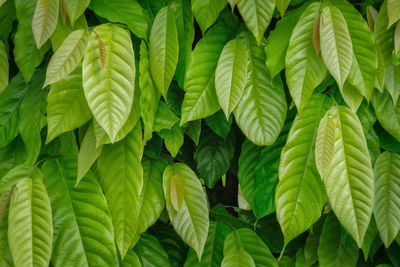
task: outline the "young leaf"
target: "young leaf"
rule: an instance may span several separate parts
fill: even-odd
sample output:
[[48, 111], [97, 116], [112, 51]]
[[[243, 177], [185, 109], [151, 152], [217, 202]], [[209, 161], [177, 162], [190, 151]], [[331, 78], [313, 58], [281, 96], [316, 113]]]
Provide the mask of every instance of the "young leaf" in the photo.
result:
[[178, 37], [173, 10], [169, 7], [164, 7], [157, 13], [151, 29], [149, 44], [149, 57], [151, 74], [155, 84], [162, 95], [166, 98], [167, 92], [175, 72], [178, 60], [179, 52], [179, 48]]
[[[50, 38], [51, 42], [52, 49], [55, 53], [67, 37], [73, 32], [77, 30], [88, 30], [88, 27], [87, 22], [85, 16], [81, 15], [75, 22], [73, 26], [68, 20], [64, 24], [61, 18], [59, 18], [56, 28], [54, 32]], [[83, 48], [83, 50], [85, 50], [86, 46]], [[82, 51], [82, 56], [84, 52], [84, 51]], [[87, 40], [86, 43], [87, 44]]]
[[81, 16], [88, 6], [90, 1], [91, 0], [64, 0], [65, 7], [71, 24], [74, 25], [77, 19]]
[[49, 84], [51, 84], [63, 79], [75, 69], [79, 64], [84, 54], [85, 49], [88, 41], [88, 33], [85, 29], [80, 29], [73, 32], [66, 38], [58, 49], [52, 57], [47, 68], [46, 79], [45, 83], [43, 87], [45, 87]]
[[400, 156], [398, 153], [385, 151], [378, 158], [374, 167], [375, 181], [374, 215], [381, 238], [386, 248], [388, 248], [397, 235], [400, 229]]
[[0, 40], [0, 84], [0, 93], [7, 87], [9, 80], [9, 68], [8, 55], [6, 51], [4, 43]]
[[[176, 163], [165, 168], [163, 176], [163, 184], [164, 194], [166, 201], [166, 205], [170, 220], [175, 230], [185, 243], [187, 244], [195, 250], [200, 261], [206, 240], [209, 224], [208, 209], [208, 205], [205, 193], [195, 173], [186, 165], [182, 163]], [[171, 179], [174, 178], [179, 180], [183, 189], [183, 198], [181, 210], [177, 211], [173, 208], [171, 197]]]
[[322, 57], [329, 71], [336, 81], [340, 88], [342, 88], [351, 68], [353, 57], [353, 48], [351, 38], [347, 26], [347, 24], [340, 10], [334, 6], [325, 6], [322, 11], [320, 21], [320, 41]]
[[204, 36], [208, 28], [215, 22], [219, 15], [220, 11], [227, 5], [226, 1], [222, 0], [191, 0], [192, 10], [195, 18], [200, 27], [201, 30]]
[[[387, 28], [389, 28], [390, 27], [400, 19], [400, 4], [398, 0], [387, 0], [387, 10], [388, 22]], [[383, 4], [381, 8], [384, 8]]]
[[[95, 119], [105, 131], [109, 137], [112, 143], [116, 141], [117, 135], [129, 116], [132, 106], [135, 87], [135, 68], [134, 53], [130, 36], [128, 32], [117, 25], [103, 24], [95, 28], [91, 34], [89, 40], [86, 50], [83, 63], [83, 87], [87, 101]], [[105, 67], [102, 66], [101, 61], [100, 43], [103, 43], [106, 55]]]
[[242, 96], [247, 76], [247, 53], [246, 48], [240, 40], [235, 39], [228, 42], [223, 49], [219, 58], [215, 76], [215, 84], [218, 101], [228, 120], [230, 114], [234, 109]]
[[38, 49], [40, 49], [44, 43], [48, 40], [54, 31], [56, 27], [58, 18], [59, 10], [59, 0], [38, 0], [32, 22], [32, 29], [34, 38]]

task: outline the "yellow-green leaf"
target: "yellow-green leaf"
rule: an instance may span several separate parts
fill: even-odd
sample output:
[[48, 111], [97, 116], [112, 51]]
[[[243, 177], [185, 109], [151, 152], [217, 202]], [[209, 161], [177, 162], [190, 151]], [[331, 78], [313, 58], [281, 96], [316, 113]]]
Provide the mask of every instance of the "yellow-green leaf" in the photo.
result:
[[56, 27], [58, 18], [59, 10], [59, 0], [38, 0], [33, 18], [32, 25], [32, 29], [36, 44], [38, 49], [42, 47], [42, 46], [50, 37], [54, 31]]

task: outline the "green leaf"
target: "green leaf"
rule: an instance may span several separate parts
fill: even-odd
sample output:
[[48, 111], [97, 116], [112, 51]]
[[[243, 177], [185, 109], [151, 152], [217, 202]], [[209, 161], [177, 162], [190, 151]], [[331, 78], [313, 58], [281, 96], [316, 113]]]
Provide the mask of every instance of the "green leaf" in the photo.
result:
[[45, 87], [49, 84], [51, 84], [63, 79], [75, 69], [79, 64], [84, 54], [85, 49], [87, 44], [89, 35], [87, 31], [83, 29], [78, 29], [80, 30], [73, 31], [63, 42], [52, 57], [47, 68], [46, 79], [45, 83], [43, 87]]
[[322, 232], [319, 243], [318, 250], [318, 257], [320, 266], [347, 266], [351, 267], [356, 265], [359, 254], [357, 245], [352, 239], [349, 245], [345, 246], [343, 238], [342, 238], [340, 225], [332, 212], [331, 212], [326, 219], [323, 227]]
[[189, 249], [184, 266], [187, 267], [206, 267], [204, 266], [213, 267], [220, 267], [223, 259], [223, 252], [224, 242], [227, 235], [232, 231], [225, 223], [219, 222], [210, 221], [207, 239], [202, 256], [201, 261], [198, 260], [196, 253], [193, 249]]
[[5, 43], [6, 47], [7, 51], [8, 50], [6, 41], [8, 40], [9, 35], [13, 28], [13, 24], [16, 18], [15, 6], [14, 1], [10, 0], [6, 0], [4, 4], [0, 6], [0, 25], [3, 25], [0, 29], [0, 39]]
[[235, 39], [228, 42], [224, 47], [219, 58], [215, 76], [215, 85], [218, 101], [228, 120], [231, 113], [237, 105], [242, 95], [246, 81], [247, 75], [247, 55], [246, 48], [240, 40]]
[[160, 137], [164, 138], [165, 145], [167, 149], [174, 158], [178, 153], [179, 151], [184, 142], [184, 134], [183, 130], [179, 125], [177, 122], [171, 129], [164, 129], [159, 132]]
[[228, 170], [230, 166], [234, 153], [235, 148], [234, 145], [234, 140], [231, 138], [224, 140], [220, 137], [212, 134], [209, 132], [202, 136], [199, 144], [196, 149], [193, 156], [196, 163], [199, 174], [209, 188], [213, 188], [218, 181]]
[[332, 102], [329, 97], [319, 94], [311, 97], [301, 114], [297, 115], [290, 130], [288, 137], [287, 142], [282, 151], [279, 169], [279, 182], [276, 191], [275, 201], [276, 205], [277, 218], [281, 226], [284, 236], [285, 246], [293, 239], [308, 229], [311, 225], [315, 223], [321, 215], [322, 209], [326, 200], [326, 195], [315, 164], [315, 144], [317, 136], [317, 131], [320, 120], [323, 115], [329, 108]]
[[120, 130], [128, 118], [132, 106], [135, 87], [135, 69], [134, 54], [131, 39], [129, 33], [117, 25], [104, 24], [96, 27], [91, 34], [89, 40], [86, 50], [83, 63], [83, 87], [87, 101], [95, 119], [105, 131], [109, 137], [112, 143], [116, 141], [117, 135]]
[[9, 68], [8, 55], [6, 51], [5, 45], [4, 45], [3, 41], [0, 40], [0, 85], [0, 93], [7, 87], [9, 80]]
[[397, 235], [400, 229], [400, 196], [399, 192], [400, 188], [400, 157], [399, 153], [384, 151], [378, 158], [374, 167], [375, 181], [374, 215], [381, 238], [386, 248], [388, 248]]
[[[168, 166], [164, 171], [163, 178], [163, 184], [164, 194], [166, 201], [166, 207], [172, 224], [175, 230], [185, 243], [187, 244], [195, 250], [200, 261], [206, 240], [209, 225], [208, 210], [208, 204], [205, 193], [195, 173], [186, 165], [182, 163], [176, 163]], [[174, 209], [171, 202], [171, 180], [173, 177], [181, 183], [183, 190], [183, 201], [182, 206], [179, 212]]]
[[349, 74], [353, 58], [353, 49], [352, 42], [346, 22], [340, 10], [334, 6], [325, 6], [322, 11], [320, 21], [320, 44], [322, 57], [329, 71], [336, 81], [340, 88], [342, 88], [346, 79]]
[[200, 138], [201, 130], [201, 120], [195, 120], [197, 121], [192, 121], [188, 123], [188, 124], [184, 129], [184, 133], [190, 137], [195, 144], [197, 146], [198, 146]]
[[137, 1], [125, 0], [91, 0], [90, 2], [89, 9], [93, 10], [97, 14], [102, 17], [106, 18], [110, 21], [115, 22], [120, 22], [126, 24], [131, 31], [140, 38], [147, 39], [148, 23], [149, 19], [146, 13]]
[[158, 107], [155, 116], [153, 130], [157, 132], [162, 130], [165, 129], [171, 129], [179, 119], [169, 108], [164, 102], [160, 101], [159, 102]]
[[[378, 231], [376, 223], [374, 218], [372, 215], [370, 223], [368, 228], [361, 248], [363, 252], [365, 261], [367, 261], [371, 247], [373, 244], [375, 238], [376, 238]], [[381, 245], [380, 243], [379, 247]], [[371, 257], [373, 256], [372, 254]]]
[[280, 80], [270, 80], [268, 71], [265, 65], [265, 54], [264, 50], [265, 38], [262, 46], [258, 46], [252, 35], [248, 32], [244, 32], [237, 37], [245, 44], [248, 54], [248, 76], [244, 92], [234, 112], [235, 118], [238, 125], [247, 138], [257, 145], [270, 145], [276, 140], [283, 126], [286, 114], [287, 105], [282, 84]]
[[139, 122], [130, 133], [122, 140], [112, 145], [105, 145], [98, 160], [98, 168], [101, 178], [101, 184], [104, 191], [113, 221], [117, 246], [123, 259], [128, 249], [131, 247], [135, 236], [138, 220], [138, 206], [140, 194], [143, 183], [143, 169], [141, 164], [141, 160], [143, 152], [142, 133]]
[[384, 88], [385, 76], [385, 61], [381, 52], [380, 47], [379, 48], [377, 44], [376, 46], [377, 54], [377, 68], [376, 73], [375, 88], [376, 88], [381, 92], [383, 92]]
[[123, 267], [141, 267], [141, 264], [139, 258], [136, 253], [132, 250], [128, 250], [126, 255], [123, 261], [120, 261], [120, 266]]
[[7, 172], [0, 180], [0, 194], [2, 194], [7, 191], [12, 189], [13, 186], [18, 182], [24, 178], [29, 177], [33, 171], [33, 170], [32, 166], [25, 164], [21, 164], [14, 167]]
[[304, 259], [306, 266], [311, 266], [318, 261], [318, 249], [320, 237], [322, 231], [323, 223], [325, 218], [321, 217], [310, 229], [304, 247]]
[[275, 1], [253, 0], [237, 0], [237, 6], [241, 15], [242, 15], [244, 21], [247, 27], [253, 34], [256, 40], [258, 45], [260, 45], [261, 41], [266, 30], [272, 18], [273, 13], [275, 6]]
[[372, 166], [374, 166], [377, 158], [380, 154], [381, 153], [380, 148], [380, 141], [378, 136], [373, 128], [371, 128], [369, 132], [366, 135], [366, 139], [369, 152], [371, 159]]
[[228, 253], [224, 254], [224, 258], [221, 264], [221, 267], [235, 267], [246, 266], [251, 267], [256, 266], [253, 259], [252, 258], [245, 250], [238, 248], [229, 251]]
[[193, 14], [197, 22], [198, 23], [203, 34], [204, 35], [207, 30], [210, 26], [214, 24], [214, 23], [218, 17], [221, 11], [226, 5], [227, 4], [225, 0], [191, 0], [191, 2]]
[[[8, 240], [7, 232], [8, 230], [8, 216], [9, 212], [8, 203], [9, 201], [7, 197], [6, 207], [5, 205], [6, 210], [4, 212], [4, 216], [2, 220], [0, 220], [0, 265], [4, 267], [10, 267], [14, 266], [13, 260], [11, 254], [9, 247]], [[10, 191], [8, 191], [8, 198], [10, 195]]]
[[325, 79], [327, 71], [322, 59], [315, 51], [312, 39], [314, 28], [314, 23], [318, 15], [321, 4], [319, 3], [312, 3], [302, 14], [293, 30], [287, 50], [286, 57], [286, 69], [285, 69], [289, 91], [299, 111], [302, 110], [311, 96], [314, 89]]
[[354, 239], [359, 247], [361, 247], [365, 233], [368, 227], [373, 207], [373, 193], [374, 189], [373, 178], [373, 171], [365, 137], [358, 117], [349, 108], [342, 106], [334, 106], [329, 110], [325, 116], [331, 116], [335, 123], [335, 140], [333, 156], [326, 176], [322, 177], [330, 203], [336, 215], [343, 226]]
[[42, 46], [50, 37], [54, 31], [56, 27], [58, 18], [59, 10], [59, 0], [38, 0], [32, 22], [32, 29], [34, 38], [38, 49], [42, 47]]
[[164, 7], [157, 13], [151, 29], [149, 44], [149, 57], [151, 74], [155, 84], [162, 95], [166, 98], [167, 92], [175, 72], [178, 60], [179, 52], [179, 48], [178, 37], [173, 10], [169, 7]]
[[375, 112], [371, 104], [370, 106], [366, 101], [363, 101], [358, 110], [357, 113], [356, 113], [360, 120], [363, 130], [364, 134], [367, 134], [376, 121], [377, 119]]
[[13, 257], [14, 262], [16, 266], [49, 266], [52, 249], [53, 234], [52, 213], [49, 198], [47, 194], [46, 189], [43, 183], [40, 171], [36, 169], [33, 178], [28, 177], [21, 180], [17, 183], [12, 191], [10, 205], [8, 222], [9, 226], [8, 231], [8, 238], [10, 250]]
[[52, 257], [52, 264], [57, 267], [69, 264], [76, 266], [113, 266], [115, 261], [116, 256], [113, 231], [111, 218], [104, 195], [93, 173], [89, 171], [76, 188], [77, 160], [75, 156], [63, 156], [56, 159], [47, 160], [43, 165], [42, 169], [44, 176], [44, 182], [50, 198], [53, 216], [54, 234], [54, 241]]
[[73, 26], [69, 21], [63, 22], [61, 17], [59, 17], [57, 25], [55, 30], [51, 37], [50, 37], [52, 49], [56, 52], [67, 37], [73, 32], [80, 29], [87, 30], [88, 28], [87, 22], [85, 16], [84, 17], [83, 15], [78, 18], [74, 24]]
[[[91, 0], [66, 0], [68, 1], [64, 1], [66, 10], [71, 24], [74, 25], [77, 20], [84, 12], [88, 6], [90, 1]], [[95, 2], [95, 0], [91, 1], [94, 2]]]
[[275, 0], [275, 3], [276, 7], [279, 11], [282, 17], [284, 16], [285, 12], [287, 9], [290, 3], [290, 0]]
[[[255, 232], [249, 229], [245, 228], [241, 228], [230, 233], [226, 238], [224, 244], [224, 260], [222, 266], [228, 262], [225, 258], [235, 254], [241, 250], [246, 251], [253, 261], [255, 266], [278, 266], [277, 262], [268, 248], [263, 241], [259, 238]], [[225, 266], [248, 266], [246, 265], [229, 265], [229, 264]]]
[[144, 233], [134, 249], [134, 253], [135, 252], [139, 258], [142, 267], [157, 267], [161, 266], [170, 267], [171, 265], [167, 254], [160, 244], [156, 237], [148, 233]]
[[203, 118], [210, 116], [220, 109], [215, 87], [215, 72], [220, 54], [225, 44], [230, 39], [230, 32], [228, 28], [220, 23], [209, 30], [205, 36], [197, 44], [192, 54], [192, 59], [187, 71], [184, 86], [186, 93], [182, 105], [182, 115], [180, 125], [182, 125], [186, 122]]
[[221, 110], [206, 118], [205, 117], [205, 121], [208, 127], [212, 129], [213, 132], [225, 139], [227, 137], [231, 130], [232, 120], [232, 116], [230, 116], [227, 120], [222, 110]]
[[[387, 28], [389, 28], [390, 27], [400, 19], [400, 5], [399, 1], [393, 0], [387, 0], [387, 13], [389, 24], [388, 22]], [[381, 8], [384, 8], [384, 6], [381, 6]]]

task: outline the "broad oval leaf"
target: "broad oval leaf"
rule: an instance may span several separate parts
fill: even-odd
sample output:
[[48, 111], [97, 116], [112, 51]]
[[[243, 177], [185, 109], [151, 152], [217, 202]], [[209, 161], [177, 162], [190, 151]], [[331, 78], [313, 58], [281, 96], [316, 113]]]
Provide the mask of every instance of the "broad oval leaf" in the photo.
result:
[[[85, 11], [89, 4], [90, 0], [64, 0], [61, 2], [64, 2], [66, 11], [70, 20], [71, 24], [74, 25], [77, 20], [83, 13]], [[96, 0], [92, 1], [93, 2]]]
[[287, 244], [293, 239], [308, 229], [311, 225], [315, 223], [321, 215], [326, 199], [326, 194], [315, 164], [315, 145], [317, 134], [318, 126], [322, 116], [329, 108], [332, 104], [331, 99], [323, 95], [319, 94], [311, 97], [307, 104], [301, 113], [297, 115], [290, 130], [286, 144], [282, 151], [279, 169], [279, 182], [276, 191], [275, 201], [276, 205], [277, 218], [283, 231], [285, 244]]
[[386, 247], [388, 248], [397, 235], [400, 229], [400, 155], [395, 152], [384, 151], [377, 159], [374, 170], [375, 178], [375, 182], [374, 215], [381, 238]]
[[101, 184], [105, 194], [112, 218], [115, 232], [116, 243], [123, 259], [127, 251], [131, 246], [135, 237], [138, 220], [138, 207], [140, 194], [143, 184], [143, 169], [141, 163], [143, 151], [141, 124], [137, 123], [133, 130], [122, 140], [112, 145], [105, 145], [102, 150], [101, 154], [98, 161], [98, 168], [101, 179]]
[[79, 64], [84, 54], [85, 49], [88, 41], [88, 33], [85, 29], [81, 29], [74, 31], [68, 36], [54, 54], [51, 59], [47, 68], [46, 75], [46, 80], [43, 87], [63, 79], [76, 68]]
[[230, 114], [234, 109], [242, 96], [247, 76], [247, 53], [244, 45], [239, 39], [235, 39], [228, 42], [223, 49], [219, 58], [215, 76], [215, 84], [218, 101], [228, 120]]
[[43, 165], [42, 169], [44, 176], [44, 181], [50, 200], [53, 214], [54, 236], [54, 244], [52, 256], [52, 264], [57, 267], [65, 266], [69, 264], [76, 266], [113, 266], [114, 264], [116, 255], [113, 230], [111, 218], [104, 195], [98, 182], [93, 173], [90, 170], [76, 187], [77, 160], [75, 156], [63, 156], [58, 158], [47, 160]]
[[262, 47], [258, 46], [253, 36], [248, 32], [243, 32], [238, 38], [244, 42], [248, 55], [248, 72], [246, 84], [243, 95], [234, 111], [235, 118], [238, 125], [247, 138], [257, 145], [270, 145], [276, 140], [283, 126], [285, 120], [287, 107], [284, 90], [280, 80], [270, 80], [268, 71], [265, 64], [264, 38]]
[[38, 0], [32, 22], [32, 29], [34, 38], [38, 49], [42, 47], [42, 46], [50, 37], [54, 31], [56, 27], [58, 18], [59, 10], [59, 0]]
[[118, 133], [128, 118], [132, 107], [135, 85], [135, 67], [134, 54], [131, 39], [129, 33], [117, 25], [104, 24], [96, 27], [91, 34], [89, 40], [85, 54], [83, 64], [83, 85], [86, 98], [93, 115], [96, 120], [106, 132], [113, 143], [116, 139]]
[[[167, 166], [163, 175], [163, 184], [164, 194], [166, 201], [166, 207], [172, 224], [175, 230], [185, 243], [186, 243], [195, 250], [200, 261], [200, 259], [206, 242], [209, 224], [208, 209], [208, 204], [205, 193], [197, 176], [188, 166], [182, 163], [175, 163], [175, 164]], [[172, 205], [171, 198], [171, 179], [174, 178], [179, 180], [183, 189], [183, 202], [180, 211], [176, 211]]]
[[179, 47], [178, 40], [178, 35], [173, 10], [169, 7], [163, 7], [157, 14], [154, 20], [150, 35], [149, 46], [149, 52], [150, 70], [155, 84], [163, 96], [166, 98], [167, 92], [175, 72], [178, 60]]
[[301, 111], [311, 96], [313, 91], [324, 79], [327, 73], [327, 70], [320, 55], [317, 55], [314, 48], [312, 39], [313, 35], [314, 23], [319, 11], [321, 4], [319, 3], [312, 3], [302, 14], [293, 30], [287, 50], [286, 57], [285, 69], [289, 91], [299, 111]]
[[215, 22], [218, 17], [220, 12], [226, 5], [227, 4], [225, 0], [191, 0], [191, 2], [193, 14], [197, 22], [198, 23], [203, 34], [204, 35], [208, 28]]
[[342, 106], [334, 106], [327, 112], [332, 115], [332, 119], [336, 121], [335, 128], [335, 142], [333, 156], [326, 176], [322, 178], [325, 186], [328, 197], [334, 212], [345, 229], [349, 232], [360, 248], [369, 224], [373, 208], [374, 187], [371, 161], [361, 124], [356, 114], [346, 107]]
[[36, 169], [33, 178], [28, 177], [21, 180], [16, 184], [11, 194], [8, 223], [9, 227], [8, 232], [8, 238], [10, 250], [13, 257], [14, 262], [16, 266], [49, 266], [52, 249], [53, 235], [52, 212], [49, 198], [42, 180], [42, 176], [40, 171]]
[[392, 98], [387, 90], [382, 93], [376, 91], [372, 99], [372, 103], [377, 117], [379, 122], [385, 130], [391, 134], [395, 138], [400, 142], [400, 101], [399, 99], [395, 105]]
[[9, 80], [9, 68], [8, 55], [6, 51], [5, 45], [4, 45], [3, 41], [0, 40], [0, 69], [0, 93], [7, 87]]
[[347, 24], [340, 10], [334, 6], [325, 6], [322, 11], [320, 21], [320, 44], [322, 57], [329, 71], [336, 81], [340, 88], [342, 88], [346, 79], [349, 74], [353, 59], [353, 48], [351, 38], [347, 26]]
[[253, 34], [256, 40], [258, 45], [260, 45], [265, 32], [272, 18], [273, 13], [275, 6], [275, 1], [273, 0], [263, 1], [265, 0], [237, 0], [237, 6], [241, 15], [242, 15], [244, 21], [247, 27]]

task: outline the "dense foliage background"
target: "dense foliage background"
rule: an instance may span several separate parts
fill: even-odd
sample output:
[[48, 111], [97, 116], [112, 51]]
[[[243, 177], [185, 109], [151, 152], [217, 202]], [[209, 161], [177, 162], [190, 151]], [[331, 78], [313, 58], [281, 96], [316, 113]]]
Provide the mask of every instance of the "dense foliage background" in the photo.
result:
[[0, 266], [297, 266], [400, 266], [400, 21], [400, 0], [370, 0], [353, 3], [345, 0], [137, 0], [0, 0]]

